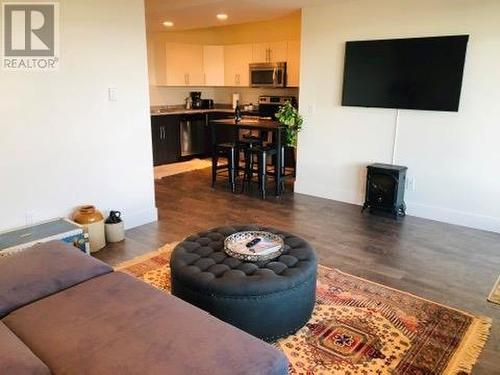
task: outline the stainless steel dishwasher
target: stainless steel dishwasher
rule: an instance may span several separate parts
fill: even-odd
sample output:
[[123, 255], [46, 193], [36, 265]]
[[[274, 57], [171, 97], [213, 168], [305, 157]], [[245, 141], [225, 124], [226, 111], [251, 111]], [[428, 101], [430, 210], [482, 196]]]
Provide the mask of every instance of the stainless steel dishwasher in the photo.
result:
[[208, 134], [207, 127], [207, 120], [206, 115], [188, 115], [181, 118], [180, 125], [181, 158], [188, 157], [197, 155], [201, 155], [206, 153], [207, 138]]

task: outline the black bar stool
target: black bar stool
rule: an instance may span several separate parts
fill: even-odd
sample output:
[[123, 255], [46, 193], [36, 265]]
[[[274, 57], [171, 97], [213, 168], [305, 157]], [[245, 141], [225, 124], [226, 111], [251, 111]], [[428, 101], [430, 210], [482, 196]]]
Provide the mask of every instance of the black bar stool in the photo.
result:
[[[223, 171], [228, 173], [229, 184], [233, 193], [237, 192], [236, 191], [236, 176], [238, 172], [239, 166], [239, 149], [237, 143], [222, 143], [214, 145], [212, 156], [212, 187], [214, 187], [216, 182], [217, 176], [219, 174]], [[227, 159], [227, 164], [219, 165], [219, 157], [223, 157]]]
[[[261, 194], [262, 199], [266, 199], [266, 190], [268, 173], [267, 168], [267, 161], [268, 157], [276, 154], [275, 148], [263, 145], [257, 145], [245, 149], [245, 170], [244, 179], [242, 185], [242, 192], [244, 192], [245, 184], [246, 184], [250, 187], [253, 180], [253, 176], [255, 172], [254, 167], [254, 157], [257, 156], [257, 169], [259, 190]], [[276, 177], [276, 184], [278, 180]]]
[[[217, 179], [217, 175], [227, 173], [228, 181], [232, 192], [236, 193], [236, 179], [239, 172], [239, 157], [240, 149], [239, 144], [237, 141], [238, 137], [238, 133], [236, 129], [232, 129], [229, 133], [224, 131], [224, 129], [217, 128], [217, 125], [210, 125], [212, 146], [212, 187], [214, 187]], [[224, 157], [227, 161], [226, 164], [219, 165], [219, 159]]]
[[[239, 137], [239, 144], [240, 148], [244, 153], [245, 167], [244, 176], [246, 176], [249, 170], [253, 172], [254, 166], [254, 159], [253, 155], [247, 158], [247, 150], [251, 151], [250, 150], [258, 146], [263, 146], [264, 143], [268, 141], [269, 135], [267, 131], [260, 130], [256, 131], [251, 130], [244, 134]], [[244, 192], [245, 177], [244, 179], [242, 189], [241, 191]], [[246, 181], [250, 184], [252, 177], [250, 177], [250, 182]], [[247, 168], [247, 162], [249, 163]]]
[[[287, 164], [286, 147], [284, 144], [281, 148], [281, 164], [282, 162], [280, 185], [281, 192], [285, 192], [285, 180], [287, 177], [291, 177], [295, 180], [296, 174], [296, 167], [290, 168], [287, 172]], [[273, 170], [272, 175], [276, 176], [276, 172], [277, 171]], [[274, 149], [274, 144], [269, 144], [268, 147], [273, 147]], [[292, 169], [291, 171], [289, 170]]]

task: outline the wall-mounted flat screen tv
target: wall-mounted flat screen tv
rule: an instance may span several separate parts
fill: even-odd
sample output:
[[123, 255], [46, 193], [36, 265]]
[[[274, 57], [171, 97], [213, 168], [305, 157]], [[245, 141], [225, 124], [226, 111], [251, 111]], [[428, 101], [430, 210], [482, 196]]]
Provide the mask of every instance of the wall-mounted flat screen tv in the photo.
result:
[[459, 106], [468, 35], [364, 41], [352, 41], [346, 43], [342, 105], [347, 106], [378, 107], [389, 108], [446, 111], [458, 111]]

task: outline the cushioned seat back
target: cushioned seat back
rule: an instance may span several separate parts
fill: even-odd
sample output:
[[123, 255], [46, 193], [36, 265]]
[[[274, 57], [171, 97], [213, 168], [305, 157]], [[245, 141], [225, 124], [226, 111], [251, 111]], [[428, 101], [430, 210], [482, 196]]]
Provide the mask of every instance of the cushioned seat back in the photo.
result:
[[0, 323], [0, 374], [26, 374], [41, 375], [50, 374], [50, 370], [48, 368], [39, 358], [34, 355], [28, 347], [21, 342], [19, 338], [12, 333], [1, 321]]
[[85, 254], [72, 246], [59, 241], [53, 241], [34, 246], [22, 252], [6, 257], [0, 258], [0, 319], [19, 307], [33, 302], [90, 279], [114, 271], [108, 265]]

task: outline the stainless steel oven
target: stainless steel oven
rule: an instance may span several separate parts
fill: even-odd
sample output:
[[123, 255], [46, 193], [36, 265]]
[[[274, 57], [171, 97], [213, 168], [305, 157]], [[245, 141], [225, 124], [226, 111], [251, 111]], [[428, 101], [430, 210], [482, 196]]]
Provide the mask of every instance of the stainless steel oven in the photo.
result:
[[260, 63], [250, 64], [250, 83], [251, 87], [286, 87], [286, 62], [279, 62], [277, 63]]
[[270, 117], [274, 120], [276, 120], [275, 114], [277, 113], [282, 106], [286, 104], [286, 102], [290, 102], [294, 107], [297, 107], [297, 101], [296, 97], [290, 96], [273, 96], [263, 95], [259, 97], [259, 116], [264, 117]]

